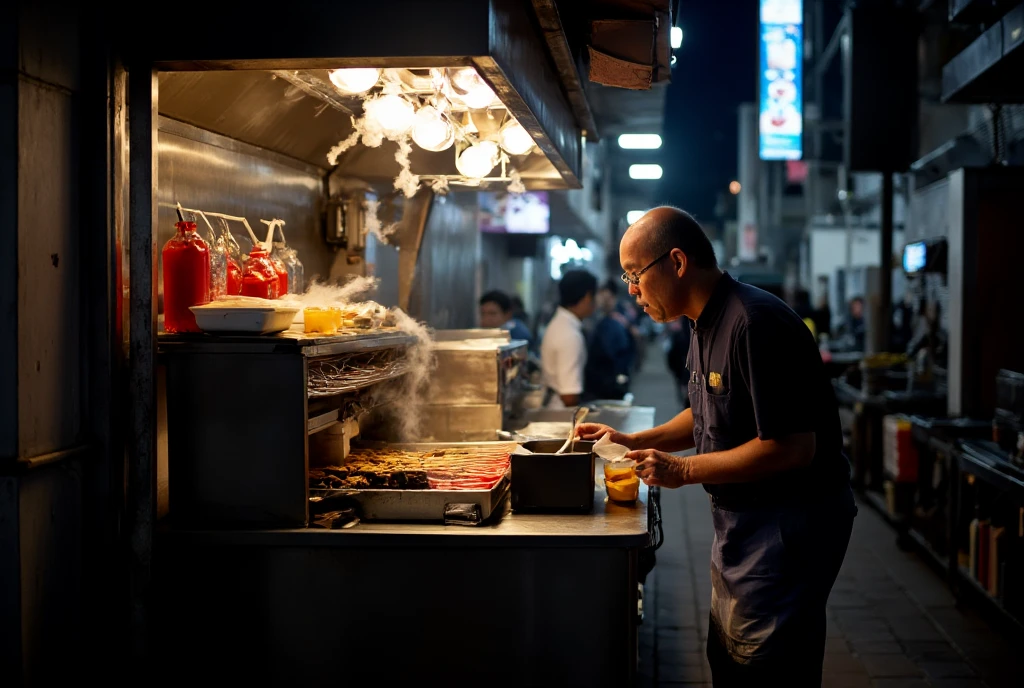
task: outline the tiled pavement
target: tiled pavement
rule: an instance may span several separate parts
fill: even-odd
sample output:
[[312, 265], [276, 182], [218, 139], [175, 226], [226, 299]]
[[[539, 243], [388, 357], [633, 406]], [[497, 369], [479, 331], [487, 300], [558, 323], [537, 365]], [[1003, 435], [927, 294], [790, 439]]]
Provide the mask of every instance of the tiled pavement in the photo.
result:
[[[958, 606], [945, 582], [917, 556], [898, 549], [893, 529], [870, 507], [861, 502], [850, 547], [829, 603], [828, 634], [822, 686], [830, 688], [924, 688], [1024, 687], [1024, 639], [1011, 637], [989, 625], [969, 606]], [[712, 685], [704, 653], [711, 591], [708, 567], [712, 534], [708, 497], [698, 485], [661, 492], [665, 540], [645, 589], [645, 620], [640, 629], [640, 686]], [[658, 422], [666, 420], [678, 409], [662, 359], [655, 346], [634, 383], [635, 404], [656, 406]]]

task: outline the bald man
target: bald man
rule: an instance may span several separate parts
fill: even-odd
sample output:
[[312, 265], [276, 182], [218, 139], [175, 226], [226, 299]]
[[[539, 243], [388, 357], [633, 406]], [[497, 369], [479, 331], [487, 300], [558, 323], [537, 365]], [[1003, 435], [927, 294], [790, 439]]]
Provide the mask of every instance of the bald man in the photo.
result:
[[[825, 605], [846, 553], [856, 509], [850, 485], [850, 465], [842, 451], [842, 435], [835, 396], [812, 335], [798, 316], [783, 302], [767, 292], [739, 282], [718, 267], [710, 241], [690, 214], [665, 206], [649, 211], [628, 229], [619, 245], [623, 277], [639, 306], [656, 321], [667, 322], [686, 316], [692, 321], [688, 389], [691, 407], [663, 425], [627, 435], [602, 424], [582, 424], [578, 434], [587, 440], [609, 435], [612, 441], [627, 446], [644, 483], [671, 488], [700, 483], [709, 494], [715, 532], [711, 558], [712, 598], [707, 652], [715, 686], [783, 685], [789, 687], [820, 686], [826, 631]], [[694, 448], [695, 455], [677, 456], [670, 453]]]

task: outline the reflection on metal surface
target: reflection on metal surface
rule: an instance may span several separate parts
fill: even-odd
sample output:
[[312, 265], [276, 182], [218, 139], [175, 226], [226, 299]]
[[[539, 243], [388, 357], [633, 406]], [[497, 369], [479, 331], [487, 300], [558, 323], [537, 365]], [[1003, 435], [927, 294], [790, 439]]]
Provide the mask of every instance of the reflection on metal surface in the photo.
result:
[[[179, 202], [185, 207], [199, 208], [250, 218], [250, 225], [261, 217], [279, 217], [285, 219], [289, 228], [289, 244], [297, 250], [309, 278], [326, 275], [329, 256], [320, 227], [321, 182], [322, 172], [316, 168], [167, 118], [161, 118], [158, 149], [160, 170], [158, 200], [161, 206], [156, 232], [157, 245], [162, 246], [174, 232], [175, 212], [172, 207]], [[251, 238], [238, 226], [231, 226], [237, 241], [246, 252], [251, 245]]]

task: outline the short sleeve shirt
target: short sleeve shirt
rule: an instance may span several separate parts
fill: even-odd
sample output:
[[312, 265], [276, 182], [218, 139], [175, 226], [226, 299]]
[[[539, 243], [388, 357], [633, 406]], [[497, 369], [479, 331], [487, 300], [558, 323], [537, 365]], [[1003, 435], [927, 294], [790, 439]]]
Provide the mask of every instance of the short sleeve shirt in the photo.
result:
[[850, 479], [850, 465], [842, 450], [842, 435], [835, 395], [812, 334], [796, 313], [777, 297], [750, 285], [739, 283], [726, 272], [716, 285], [709, 300], [697, 321], [693, 323], [687, 365], [690, 375], [688, 388], [694, 423], [694, 438], [698, 454], [728, 450], [756, 438], [769, 440], [806, 432], [815, 432], [816, 452], [810, 467], [788, 471], [754, 483], [708, 485], [704, 488], [726, 508], [749, 508], [764, 505], [804, 503], [828, 497]]
[[580, 395], [584, 390], [584, 371], [587, 355], [586, 342], [580, 319], [563, 307], [559, 307], [549, 323], [543, 337], [541, 345], [541, 365], [544, 384], [554, 392], [548, 404], [548, 408], [565, 408], [558, 395]]

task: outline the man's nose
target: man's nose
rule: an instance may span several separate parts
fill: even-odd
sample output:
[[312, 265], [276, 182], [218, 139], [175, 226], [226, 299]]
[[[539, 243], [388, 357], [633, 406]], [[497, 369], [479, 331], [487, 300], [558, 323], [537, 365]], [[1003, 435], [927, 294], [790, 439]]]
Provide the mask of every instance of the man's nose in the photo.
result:
[[639, 285], [631, 283], [628, 286], [628, 294], [635, 296], [639, 296], [640, 292]]

